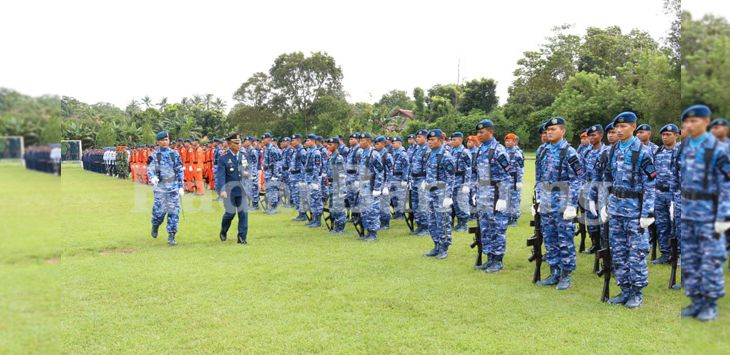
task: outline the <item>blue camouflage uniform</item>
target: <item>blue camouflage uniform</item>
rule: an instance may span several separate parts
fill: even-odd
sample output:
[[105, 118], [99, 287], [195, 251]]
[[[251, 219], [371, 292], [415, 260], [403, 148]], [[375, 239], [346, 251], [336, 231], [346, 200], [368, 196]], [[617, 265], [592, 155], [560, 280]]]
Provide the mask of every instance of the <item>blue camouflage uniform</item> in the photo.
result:
[[[634, 298], [640, 306], [643, 296], [642, 289], [648, 285], [648, 272], [646, 256], [649, 250], [648, 233], [640, 227], [640, 218], [654, 218], [654, 199], [656, 173], [650, 148], [642, 144], [635, 136], [625, 142], [619, 141], [611, 149], [603, 180], [612, 185], [612, 191], [608, 197], [609, 237], [612, 259], [612, 266], [617, 284], [622, 291], [618, 298], [624, 297], [628, 302], [620, 302], [629, 305]], [[624, 122], [628, 123], [637, 121], [634, 113], [621, 113], [614, 120], [614, 125]]]
[[154, 176], [160, 180], [154, 187], [154, 199], [152, 211], [152, 224], [155, 231], [163, 222], [166, 214], [167, 216], [167, 230], [168, 234], [173, 235], [177, 232], [179, 220], [180, 200], [179, 189], [184, 186], [184, 170], [180, 156], [174, 149], [165, 149], [157, 148], [148, 158], [148, 165], [147, 174], [150, 181]]
[[305, 203], [307, 199], [305, 195], [307, 190], [304, 181], [304, 167], [305, 158], [307, 153], [301, 144], [292, 149], [291, 160], [289, 167], [290, 193], [292, 202], [299, 213], [295, 220], [300, 221], [307, 219], [304, 215], [307, 209]]
[[393, 190], [390, 189], [390, 184], [386, 182], [392, 179], [394, 163], [393, 157], [387, 148], [379, 151], [375, 150], [381, 155], [381, 162], [383, 166], [384, 183], [384, 187], [388, 187], [388, 190], [383, 192], [388, 192], [387, 196], [384, 194], [380, 199], [380, 229], [385, 229], [389, 228], [391, 216], [390, 207], [390, 201]]
[[[503, 257], [506, 251], [506, 231], [509, 218], [507, 212], [509, 197], [509, 174], [511, 169], [505, 147], [492, 138], [481, 143], [476, 159], [475, 165], [478, 171], [477, 180], [477, 210], [484, 254], [488, 255], [488, 262], [484, 264], [484, 268], [488, 269], [496, 264], [495, 272], [501, 270]], [[506, 208], [502, 211], [497, 211], [495, 207], [498, 200], [504, 201]], [[481, 123], [477, 126], [477, 130], [481, 129], [479, 125], [494, 126], [490, 123]]]
[[[670, 247], [670, 240], [673, 234], [677, 230], [673, 227], [674, 223], [670, 210], [673, 204], [676, 212], [676, 206], [675, 202], [680, 196], [680, 189], [677, 171], [679, 167], [676, 165], [678, 150], [679, 152], [678, 144], [671, 148], [669, 148], [663, 145], [657, 149], [654, 156], [657, 175], [655, 185], [655, 209], [657, 236], [657, 242], [661, 255], [660, 260], [664, 260], [669, 261], [671, 252]], [[679, 133], [679, 128], [671, 124], [671, 132]], [[666, 126], [661, 130], [662, 134], [665, 130]]]
[[321, 226], [321, 218], [323, 211], [321, 184], [322, 159], [320, 151], [315, 145], [306, 149], [306, 155], [303, 167], [304, 171], [304, 182], [306, 185], [308, 207], [312, 214], [312, 220], [309, 226], [316, 227]]
[[471, 160], [471, 170], [470, 185], [469, 200], [471, 209], [470, 214], [470, 219], [475, 219], [476, 215], [476, 196], [478, 176], [478, 170], [476, 167], [477, 159], [476, 159], [479, 149], [479, 144], [469, 149]]
[[414, 215], [414, 219], [417, 224], [417, 228], [413, 233], [422, 234], [426, 234], [428, 224], [427, 199], [420, 199], [420, 187], [426, 176], [425, 166], [428, 155], [428, 148], [426, 144], [416, 146], [409, 162], [410, 182], [410, 205]]
[[576, 267], [576, 253], [574, 241], [575, 226], [573, 220], [564, 219], [565, 210], [569, 207], [577, 209], [579, 193], [584, 183], [584, 168], [576, 151], [564, 139], [557, 143], [545, 143], [537, 158], [536, 164], [540, 168], [536, 171], [537, 197], [539, 202], [543, 236], [546, 252], [546, 260], [551, 269], [551, 276], [555, 278], [560, 277], [561, 280], [569, 276]]
[[387, 185], [390, 190], [390, 203], [392, 203], [395, 213], [394, 217], [397, 219], [402, 218], [405, 211], [407, 185], [409, 172], [409, 162], [408, 155], [405, 149], [401, 147], [400, 149], [393, 149], [393, 165], [392, 174], [388, 177]]
[[[581, 160], [585, 170], [585, 177], [586, 187], [589, 189], [594, 188], [594, 182], [597, 183], [601, 180], [600, 173], [596, 179], [597, 174], [597, 170], [601, 168], [600, 161], [601, 157], [605, 155], [607, 160], [607, 155], [610, 148], [602, 143], [601, 142], [598, 148], [591, 146], [592, 148], [585, 150]], [[593, 234], [591, 237], [593, 244], [598, 248], [598, 239], [596, 239], [596, 234], [600, 232], [600, 222], [597, 215], [592, 212], [587, 208], [585, 212], [586, 218], [586, 228], [589, 233]], [[584, 206], [582, 207], [586, 208], [589, 206]], [[596, 185], [595, 188], [599, 188]]]
[[224, 207], [225, 211], [221, 223], [221, 240], [225, 240], [227, 232], [234, 217], [238, 215], [238, 226], [237, 228], [238, 244], [246, 244], [248, 225], [248, 200], [250, 199], [251, 187], [255, 167], [252, 166], [246, 152], [241, 149], [236, 155], [232, 150], [228, 149], [223, 155], [219, 157], [219, 167], [215, 179], [216, 191], [221, 192], [226, 192], [227, 198], [223, 199]]
[[337, 149], [335, 152], [331, 153], [327, 161], [325, 168], [326, 175], [330, 183], [328, 187], [330, 216], [331, 214], [333, 225], [333, 232], [338, 233], [344, 230], [346, 222], [346, 206], [345, 208], [346, 184], [345, 156], [342, 154], [348, 152], [345, 150]]
[[[431, 151], [427, 159], [425, 180], [426, 188], [424, 192], [428, 200], [427, 220], [429, 221], [429, 232], [435, 247], [439, 253], [446, 253], [452, 242], [451, 216], [451, 206], [444, 206], [444, 200], [448, 198], [452, 200], [455, 179], [456, 164], [452, 155], [442, 146]], [[441, 136], [440, 130], [434, 130], [429, 133], [429, 137], [432, 135], [437, 137]]]
[[511, 182], [510, 189], [510, 198], [508, 210], [509, 220], [511, 224], [516, 223], [521, 214], [521, 206], [522, 184], [524, 173], [524, 155], [521, 149], [516, 144], [513, 148], [506, 148], [509, 159], [511, 168], [510, 177]]
[[[252, 183], [249, 187], [250, 191], [249, 194], [251, 201], [251, 206], [253, 210], [257, 210], [259, 203], [259, 178], [258, 173], [261, 169], [261, 162], [260, 158], [261, 154], [259, 150], [252, 145], [247, 149], [245, 149], [245, 154], [251, 169], [251, 170], [256, 172], [251, 177]], [[254, 141], [253, 137], [249, 137], [249, 141]]]
[[[355, 183], [358, 179], [359, 160], [361, 155], [361, 149], [358, 144], [350, 148], [345, 160], [346, 176], [346, 185], [347, 189], [346, 196], [346, 203], [349, 208], [353, 209], [354, 212], [360, 212], [356, 202], [357, 187], [355, 187]], [[359, 134], [354, 134], [350, 137], [359, 138]]]
[[366, 149], [360, 149], [359, 165], [358, 170], [358, 194], [356, 203], [362, 215], [362, 221], [364, 229], [368, 231], [365, 239], [371, 240], [377, 239], [377, 232], [380, 228], [380, 197], [378, 195], [382, 190], [384, 186], [384, 169], [380, 153], [371, 147]]
[[[686, 294], [697, 308], [696, 314], [690, 314], [702, 320], [710, 320], [717, 317], [717, 301], [725, 295], [724, 288], [723, 265], [727, 258], [725, 235], [716, 233], [715, 222], [730, 222], [730, 165], [727, 144], [718, 140], [708, 132], [695, 139], [689, 137], [683, 141], [683, 146], [678, 161], [681, 170], [680, 181], [682, 200], [681, 256], [682, 276]], [[704, 106], [694, 106], [687, 109], [681, 117], [710, 117], [710, 110]], [[703, 312], [711, 312], [703, 317]]]
[[[287, 207], [293, 206], [293, 203], [291, 199], [291, 191], [292, 189], [289, 177], [289, 169], [292, 159], [293, 149], [290, 145], [283, 149], [281, 154], [282, 174], [281, 173], [284, 191], [283, 196], [287, 197]], [[286, 137], [282, 139], [290, 142], [290, 138]]]
[[265, 181], [266, 197], [269, 203], [269, 209], [271, 213], [277, 209], [279, 196], [279, 191], [282, 175], [282, 161], [281, 150], [272, 143], [268, 143], [264, 152], [263, 162], [264, 180]]
[[471, 184], [472, 172], [472, 158], [470, 153], [462, 144], [450, 152], [455, 165], [454, 176], [454, 182], [452, 192], [452, 198], [454, 203], [453, 208], [454, 215], [457, 219], [457, 224], [455, 228], [458, 231], [466, 231], [466, 225], [470, 216], [470, 211], [469, 188]]

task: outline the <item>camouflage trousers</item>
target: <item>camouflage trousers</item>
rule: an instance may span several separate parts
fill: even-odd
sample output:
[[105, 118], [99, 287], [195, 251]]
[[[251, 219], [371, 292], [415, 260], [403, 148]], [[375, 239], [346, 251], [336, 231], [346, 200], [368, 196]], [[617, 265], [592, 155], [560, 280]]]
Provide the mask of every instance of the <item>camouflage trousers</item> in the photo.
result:
[[726, 242], [724, 235], [717, 235], [714, 230], [714, 222], [699, 222], [683, 220], [681, 241], [682, 247], [681, 261], [682, 277], [685, 288], [685, 294], [689, 297], [702, 296], [716, 300], [724, 296], [724, 263], [727, 259]]
[[649, 249], [649, 239], [647, 231], [642, 231], [639, 224], [639, 218], [633, 218], [618, 216], [612, 216], [609, 220], [609, 237], [614, 275], [618, 286], [624, 289], [632, 287], [637, 288], [645, 288], [648, 284], [648, 277], [647, 256]]
[[167, 233], [176, 233], [178, 228], [180, 205], [180, 197], [177, 189], [170, 192], [162, 191], [154, 191], [154, 199], [152, 211], [152, 223], [154, 226], [158, 226], [162, 224], [166, 214], [167, 216]]

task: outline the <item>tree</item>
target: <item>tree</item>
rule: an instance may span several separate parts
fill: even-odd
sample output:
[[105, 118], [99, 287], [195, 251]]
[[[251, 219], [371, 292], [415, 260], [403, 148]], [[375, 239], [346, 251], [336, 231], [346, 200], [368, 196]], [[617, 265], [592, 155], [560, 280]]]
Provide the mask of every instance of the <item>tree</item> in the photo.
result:
[[473, 110], [478, 109], [484, 112], [488, 112], [498, 105], [499, 101], [496, 95], [496, 83], [493, 79], [482, 78], [464, 83], [463, 98], [458, 107], [460, 112], [464, 113], [468, 113]]
[[413, 100], [409, 97], [405, 91], [399, 90], [391, 90], [391, 91], [383, 95], [377, 105], [383, 106], [386, 110], [391, 111], [397, 109], [414, 110], [415, 104]]
[[417, 119], [422, 119], [425, 115], [425, 103], [424, 92], [422, 88], [416, 87], [413, 91], [413, 95], [415, 103], [415, 115]]
[[62, 123], [60, 117], [56, 116], [50, 118], [45, 126], [43, 127], [39, 141], [39, 143], [44, 144], [60, 143], [62, 139]]
[[102, 126], [96, 137], [95, 147], [115, 146], [117, 143], [117, 139], [113, 123], [109, 122], [105, 122]]

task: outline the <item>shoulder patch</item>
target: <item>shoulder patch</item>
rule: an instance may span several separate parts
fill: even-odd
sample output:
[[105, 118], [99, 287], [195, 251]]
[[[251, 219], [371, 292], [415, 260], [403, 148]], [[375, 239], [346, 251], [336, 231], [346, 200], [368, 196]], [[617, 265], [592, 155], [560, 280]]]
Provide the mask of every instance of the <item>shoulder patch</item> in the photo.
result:
[[583, 170], [583, 165], [577, 155], [571, 155], [571, 156], [568, 160], [569, 165], [576, 175], [583, 175], [584, 171]]
[[723, 154], [721, 154], [717, 159], [716, 163], [719, 170], [724, 176], [726, 180], [730, 180], [730, 160], [727, 155]]
[[645, 156], [641, 163], [642, 168], [645, 173], [649, 178], [651, 180], [655, 179], [657, 175], [657, 173], [652, 160], [649, 157]]
[[507, 172], [509, 172], [511, 168], [509, 161], [507, 158], [507, 156], [503, 154], [501, 154], [497, 157], [497, 161], [500, 166]]

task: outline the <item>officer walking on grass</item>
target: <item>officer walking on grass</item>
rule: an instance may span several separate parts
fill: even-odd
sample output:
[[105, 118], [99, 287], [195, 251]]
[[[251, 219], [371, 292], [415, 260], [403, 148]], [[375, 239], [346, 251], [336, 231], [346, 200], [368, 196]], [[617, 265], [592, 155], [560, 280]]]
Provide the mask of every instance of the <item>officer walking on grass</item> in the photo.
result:
[[153, 184], [154, 200], [152, 212], [152, 229], [151, 234], [154, 239], [158, 236], [158, 229], [167, 214], [168, 244], [172, 246], [176, 245], [175, 235], [178, 229], [180, 206], [180, 200], [184, 193], [184, 174], [182, 162], [179, 155], [176, 151], [169, 148], [170, 141], [168, 132], [162, 131], [156, 135], [158, 147], [149, 158], [149, 162], [147, 172], [149, 181]]
[[218, 168], [215, 179], [216, 189], [224, 203], [225, 212], [222, 218], [220, 234], [219, 235], [221, 241], [226, 241], [229, 228], [234, 217], [238, 215], [237, 244], [247, 245], [248, 216], [248, 202], [249, 198], [248, 194], [252, 191], [250, 186], [253, 182], [251, 175], [251, 169], [249, 162], [241, 148], [241, 137], [237, 134], [233, 134], [226, 139], [228, 143], [229, 149], [218, 159]]

